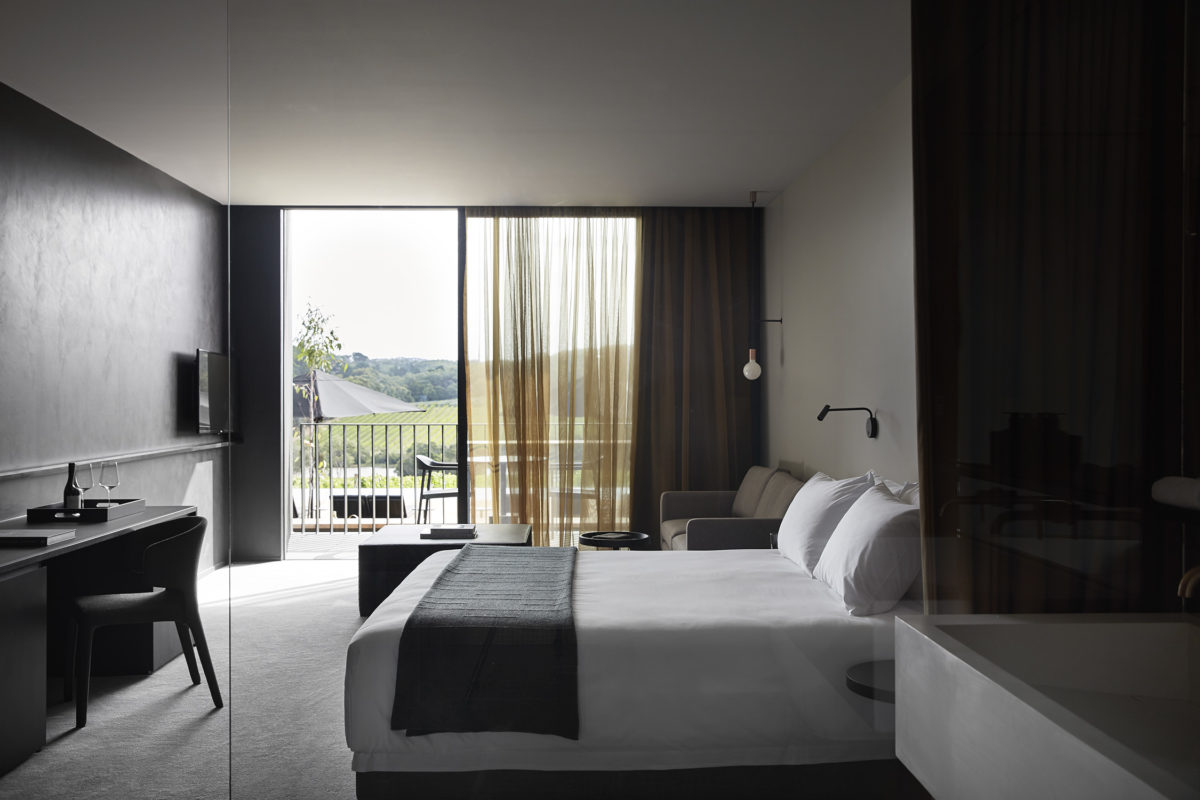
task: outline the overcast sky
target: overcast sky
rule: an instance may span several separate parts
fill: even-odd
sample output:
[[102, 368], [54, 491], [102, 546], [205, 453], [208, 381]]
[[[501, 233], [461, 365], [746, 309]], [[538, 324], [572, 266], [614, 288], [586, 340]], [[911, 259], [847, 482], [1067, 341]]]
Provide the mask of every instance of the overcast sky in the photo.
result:
[[332, 317], [332, 327], [341, 340], [344, 355], [358, 351], [372, 358], [404, 357], [455, 359], [457, 350], [457, 212], [452, 209], [431, 210], [288, 210], [285, 223], [286, 255], [290, 279], [293, 341], [308, 301]]

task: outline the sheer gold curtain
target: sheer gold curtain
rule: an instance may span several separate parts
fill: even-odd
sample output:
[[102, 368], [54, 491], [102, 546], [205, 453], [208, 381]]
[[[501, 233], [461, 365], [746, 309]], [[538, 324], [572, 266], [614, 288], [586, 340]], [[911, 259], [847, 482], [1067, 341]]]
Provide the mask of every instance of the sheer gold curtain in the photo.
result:
[[575, 543], [580, 531], [622, 529], [628, 526], [632, 416], [635, 399], [634, 332], [638, 222], [629, 212], [561, 209], [468, 209], [464, 301], [464, 338], [467, 362], [467, 433], [473, 520], [477, 522], [521, 522], [533, 524], [534, 545], [568, 546]]

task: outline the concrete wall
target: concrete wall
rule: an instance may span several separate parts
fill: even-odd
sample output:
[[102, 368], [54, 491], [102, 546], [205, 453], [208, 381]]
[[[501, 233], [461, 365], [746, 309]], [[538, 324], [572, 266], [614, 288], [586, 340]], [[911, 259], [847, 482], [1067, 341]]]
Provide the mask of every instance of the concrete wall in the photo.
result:
[[[0, 84], [0, 325], [5, 341], [0, 350], [0, 503], [7, 515], [61, 499], [68, 461], [85, 461], [222, 443], [219, 437], [197, 435], [193, 388], [195, 348], [228, 351], [225, 208], [4, 85]], [[123, 464], [117, 496], [145, 498], [149, 504], [195, 504], [211, 523], [204, 566], [225, 563], [227, 551], [227, 448], [172, 454]]]
[[[764, 450], [767, 464], [799, 463], [807, 475], [819, 470], [840, 478], [873, 469], [886, 478], [917, 480], [916, 358], [913, 277], [914, 264], [911, 81], [906, 79], [883, 103], [767, 206], [765, 217], [765, 268], [763, 318], [783, 317], [783, 323], [763, 325], [763, 379], [765, 398]], [[815, 418], [824, 405], [872, 407], [879, 419], [879, 438], [866, 438], [864, 412], [831, 413], [823, 423]]]

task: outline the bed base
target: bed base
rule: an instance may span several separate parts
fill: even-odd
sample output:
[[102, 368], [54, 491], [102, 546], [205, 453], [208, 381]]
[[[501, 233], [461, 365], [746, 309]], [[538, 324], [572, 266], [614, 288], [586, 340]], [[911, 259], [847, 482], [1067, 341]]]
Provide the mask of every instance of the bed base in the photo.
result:
[[406, 800], [436, 798], [506, 798], [521, 800], [570, 798], [574, 800], [609, 798], [615, 800], [685, 798], [692, 800], [763, 797], [828, 798], [899, 798], [903, 800], [925, 800], [931, 796], [897, 759], [789, 766], [733, 767], [652, 771], [519, 771], [439, 772], [356, 772], [357, 800]]

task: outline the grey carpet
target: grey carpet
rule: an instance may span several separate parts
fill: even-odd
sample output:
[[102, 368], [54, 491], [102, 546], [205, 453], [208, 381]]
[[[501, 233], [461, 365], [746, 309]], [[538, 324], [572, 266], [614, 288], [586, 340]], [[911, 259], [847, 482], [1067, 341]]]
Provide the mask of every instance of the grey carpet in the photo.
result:
[[374, 533], [317, 533], [319, 534], [293, 532], [289, 536], [286, 550], [288, 559], [320, 559], [324, 560], [337, 559], [357, 559], [358, 545], [370, 537]]
[[204, 621], [226, 706], [214, 709], [206, 685], [192, 686], [183, 658], [177, 658], [149, 677], [94, 679], [87, 727], [74, 731], [74, 705], [60, 702], [49, 709], [46, 747], [0, 780], [0, 798], [31, 800], [43, 798], [159, 800], [311, 798], [353, 799], [354, 783], [343, 730], [342, 686], [346, 644], [361, 622], [357, 610], [357, 561], [347, 560], [301, 560], [237, 567], [204, 577], [201, 585]]

